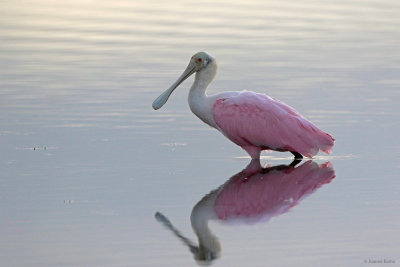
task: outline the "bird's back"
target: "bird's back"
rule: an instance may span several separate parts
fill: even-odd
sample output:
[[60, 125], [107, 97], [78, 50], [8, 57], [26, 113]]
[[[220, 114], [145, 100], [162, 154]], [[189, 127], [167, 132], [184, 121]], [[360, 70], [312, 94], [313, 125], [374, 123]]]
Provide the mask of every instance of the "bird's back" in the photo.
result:
[[331, 164], [327, 163], [319, 165], [313, 161], [308, 161], [296, 168], [287, 166], [284, 168], [280, 169], [266, 168], [271, 170], [267, 172], [260, 171], [257, 173], [249, 175], [236, 175], [221, 188], [215, 201], [215, 210], [219, 219], [229, 219], [237, 217], [258, 219], [257, 218], [269, 219], [274, 216], [284, 213], [297, 204], [305, 197], [311, 194], [324, 184], [328, 183], [335, 177], [335, 173]]
[[296, 151], [308, 157], [312, 157], [320, 150], [329, 154], [334, 144], [334, 140], [331, 135], [322, 131], [292, 108], [279, 100], [274, 99], [264, 94], [260, 94], [252, 92], [244, 91], [236, 95], [224, 98], [217, 99], [213, 107], [214, 120], [224, 135], [240, 146], [255, 146], [265, 149], [269, 149], [281, 151]]

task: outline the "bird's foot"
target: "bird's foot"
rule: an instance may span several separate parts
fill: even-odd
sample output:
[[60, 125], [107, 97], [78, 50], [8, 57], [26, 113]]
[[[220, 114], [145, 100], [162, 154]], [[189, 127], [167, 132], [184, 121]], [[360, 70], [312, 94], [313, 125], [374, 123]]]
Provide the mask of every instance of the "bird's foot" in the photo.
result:
[[295, 156], [293, 157], [297, 160], [302, 160], [303, 158], [303, 157], [300, 153], [293, 151], [289, 151]]
[[297, 159], [295, 158], [290, 164], [289, 166], [291, 167], [295, 167], [297, 165], [302, 161], [301, 159]]

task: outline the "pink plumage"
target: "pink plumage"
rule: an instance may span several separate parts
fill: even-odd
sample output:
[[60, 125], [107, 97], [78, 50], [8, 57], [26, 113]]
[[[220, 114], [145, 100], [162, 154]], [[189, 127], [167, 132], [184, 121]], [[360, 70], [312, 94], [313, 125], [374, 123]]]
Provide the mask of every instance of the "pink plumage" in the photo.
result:
[[272, 217], [279, 215], [286, 212], [296, 205], [303, 199], [314, 192], [321, 186], [330, 182], [335, 178], [335, 173], [332, 164], [328, 162], [320, 165], [309, 160], [297, 168], [288, 166], [268, 168], [251, 173], [245, 170], [231, 178], [226, 184], [222, 186], [215, 201], [214, 208], [218, 218], [223, 220], [242, 219], [246, 221], [254, 221], [263, 220], [267, 221]]
[[331, 135], [322, 131], [292, 108], [280, 101], [263, 94], [245, 91], [241, 92], [225, 92], [213, 95], [206, 95], [206, 89], [217, 73], [217, 62], [210, 54], [203, 52], [199, 52], [192, 56], [188, 66], [176, 82], [156, 99], [152, 106], [156, 110], [162, 107], [175, 89], [179, 85], [192, 74], [196, 73], [194, 82], [190, 90], [188, 100], [191, 111], [204, 122], [220, 131], [232, 141], [240, 146], [254, 159], [259, 159], [261, 150], [290, 151], [299, 160], [304, 156], [311, 158], [321, 150], [327, 153], [331, 153], [334, 141]]
[[213, 117], [221, 132], [232, 141], [248, 152], [252, 158], [258, 158], [261, 151], [267, 149], [279, 151], [291, 151], [300, 153], [310, 158], [318, 153], [319, 150], [330, 153], [334, 144], [334, 140], [331, 135], [321, 130], [302, 116], [292, 108], [280, 101], [272, 98], [266, 95], [247, 91], [244, 91], [228, 97], [217, 99], [213, 107]]

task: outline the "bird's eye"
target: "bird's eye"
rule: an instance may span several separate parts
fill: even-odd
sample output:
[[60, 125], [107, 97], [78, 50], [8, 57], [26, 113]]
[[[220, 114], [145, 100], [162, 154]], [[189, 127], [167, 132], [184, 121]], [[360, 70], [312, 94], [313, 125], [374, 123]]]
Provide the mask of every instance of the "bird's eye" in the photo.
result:
[[197, 62], [201, 63], [199, 62], [202, 62], [202, 58], [198, 58], [197, 61]]

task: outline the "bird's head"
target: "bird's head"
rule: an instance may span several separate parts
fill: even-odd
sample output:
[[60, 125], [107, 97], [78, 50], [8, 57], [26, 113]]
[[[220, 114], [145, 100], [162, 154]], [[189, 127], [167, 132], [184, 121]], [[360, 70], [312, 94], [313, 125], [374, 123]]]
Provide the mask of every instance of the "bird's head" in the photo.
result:
[[208, 53], [204, 52], [199, 52], [192, 56], [192, 57], [189, 64], [189, 67], [191, 62], [194, 62], [195, 70], [195, 72], [199, 71], [206, 67], [207, 67], [208, 63], [212, 61], [213, 59]]
[[190, 61], [187, 67], [180, 77], [178, 79], [172, 86], [163, 93], [153, 102], [152, 107], [156, 110], [162, 107], [167, 101], [169, 97], [176, 88], [184, 81], [194, 73], [207, 69], [210, 63], [214, 61], [214, 59], [212, 56], [205, 52], [199, 52], [197, 53], [191, 57]]

